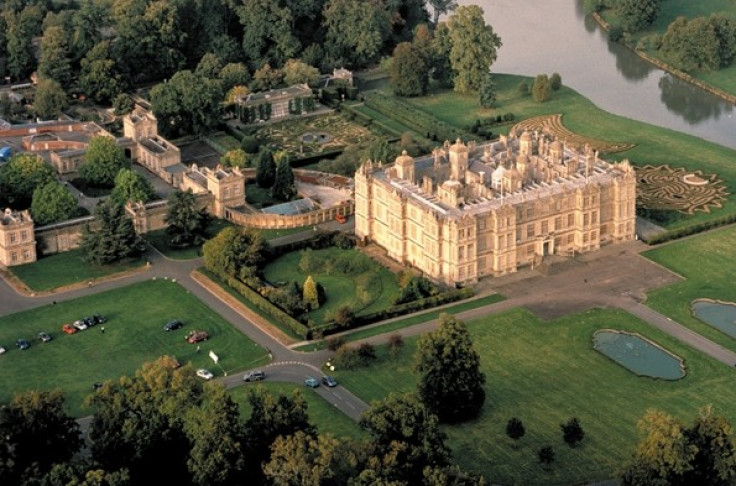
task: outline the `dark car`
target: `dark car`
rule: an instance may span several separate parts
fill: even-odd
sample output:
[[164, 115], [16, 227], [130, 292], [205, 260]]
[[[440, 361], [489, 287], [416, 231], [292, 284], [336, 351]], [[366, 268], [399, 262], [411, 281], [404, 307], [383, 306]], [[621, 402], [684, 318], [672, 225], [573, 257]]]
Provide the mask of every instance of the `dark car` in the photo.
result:
[[246, 374], [245, 374], [243, 378], [245, 382], [248, 382], [261, 381], [265, 379], [265, 373], [262, 371], [258, 370], [256, 371], [252, 371]]
[[38, 335], [40, 340], [43, 342], [48, 342], [52, 340], [53, 339], [51, 335], [45, 332], [40, 332]]
[[93, 320], [95, 324], [101, 324], [106, 322], [106, 318], [105, 317], [98, 314], [94, 314], [91, 319]]
[[179, 329], [183, 326], [183, 322], [179, 320], [173, 320], [168, 322], [163, 326], [163, 330], [166, 331], [172, 331], [178, 329]]
[[16, 340], [16, 345], [19, 349], [24, 350], [25, 350], [31, 347], [30, 342], [24, 339], [20, 339]]
[[94, 319], [91, 317], [85, 317], [81, 320], [89, 327], [92, 327], [98, 324], [98, 322]]
[[186, 336], [186, 340], [190, 343], [195, 343], [207, 340], [209, 336], [206, 331], [199, 331], [193, 330]]
[[332, 377], [328, 375], [324, 375], [326, 376], [323, 376], [321, 382], [325, 385], [329, 387], [333, 387], [337, 386], [337, 384], [336, 380]]

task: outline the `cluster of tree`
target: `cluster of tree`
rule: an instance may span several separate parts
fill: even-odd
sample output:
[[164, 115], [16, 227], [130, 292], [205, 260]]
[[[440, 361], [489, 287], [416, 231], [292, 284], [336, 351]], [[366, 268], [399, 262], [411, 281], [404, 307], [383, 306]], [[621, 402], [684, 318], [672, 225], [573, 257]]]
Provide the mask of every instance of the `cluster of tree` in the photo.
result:
[[288, 154], [284, 152], [277, 153], [275, 158], [273, 153], [268, 148], [262, 148], [257, 157], [256, 170], [256, 183], [263, 188], [270, 188], [272, 198], [281, 201], [291, 201], [297, 196], [296, 181], [290, 163]]
[[400, 289], [399, 294], [394, 301], [395, 304], [400, 304], [433, 296], [439, 294], [440, 290], [437, 286], [425, 277], [418, 276], [409, 271], [403, 271], [399, 273], [398, 278]]
[[398, 44], [394, 50], [389, 69], [392, 85], [396, 94], [400, 96], [418, 96], [426, 94], [431, 78], [442, 86], [453, 84], [455, 90], [461, 93], [481, 92], [481, 102], [483, 106], [491, 106], [495, 97], [495, 87], [490, 76], [489, 70], [497, 55], [497, 51], [501, 44], [501, 40], [485, 22], [482, 9], [474, 5], [458, 7], [448, 21], [433, 26], [421, 25], [416, 30], [412, 41]]
[[259, 275], [270, 254], [270, 248], [267, 241], [263, 237], [260, 231], [251, 228], [229, 227], [223, 230], [216, 236], [205, 243], [202, 248], [205, 265], [207, 269], [217, 274], [222, 274], [234, 277], [254, 288], [258, 288], [260, 284]]
[[[562, 87], [561, 76], [557, 73], [553, 73], [550, 77], [545, 74], [540, 74], [536, 76], [532, 84], [531, 92], [533, 100], [538, 103], [545, 102], [549, 100], [553, 91], [557, 91]], [[521, 94], [526, 94], [528, 91], [528, 85], [524, 82], [518, 86]]]
[[294, 318], [300, 319], [304, 313], [317, 309], [326, 301], [327, 297], [324, 287], [309, 275], [302, 286], [293, 281], [285, 285], [275, 286], [262, 286], [259, 290], [260, 294], [272, 303]]
[[711, 406], [703, 408], [689, 427], [677, 418], [657, 410], [649, 410], [637, 426], [642, 436], [631, 461], [620, 473], [621, 484], [625, 486], [639, 486], [657, 484], [679, 485], [706, 484], [715, 486], [731, 484], [736, 476], [736, 445], [733, 438], [731, 424], [722, 416], [713, 414]]
[[709, 17], [696, 17], [689, 20], [684, 17], [679, 17], [669, 24], [667, 31], [661, 38], [661, 44], [658, 39], [654, 40], [655, 44], [659, 44], [659, 50], [669, 62], [681, 69], [688, 71], [699, 69], [704, 70], [717, 70], [731, 65], [736, 55], [736, 20], [729, 18], [722, 14], [714, 14]]
[[12, 156], [7, 163], [0, 166], [0, 198], [4, 207], [9, 207], [15, 209], [28, 209], [32, 203], [34, 192], [48, 184], [56, 182], [51, 166], [47, 164], [37, 155], [30, 153], [20, 153]]
[[345, 440], [319, 433], [309, 420], [306, 403], [298, 390], [291, 396], [275, 396], [257, 387], [248, 396], [250, 415], [246, 418], [223, 386], [201, 383], [190, 365], [174, 369], [169, 359], [143, 365], [134, 375], [107, 382], [85, 400], [93, 412], [89, 433], [89, 446], [84, 454], [80, 454], [83, 443], [77, 423], [65, 413], [61, 392], [31, 392], [17, 396], [0, 410], [0, 476], [10, 484], [65, 484], [123, 486], [138, 484], [166, 484], [220, 486], [243, 484], [263, 484], [360, 485], [377, 484], [438, 486], [451, 484], [482, 485], [485, 481], [454, 466], [436, 417], [416, 397], [394, 395], [374, 404], [361, 418], [360, 425], [370, 436], [362, 441]]

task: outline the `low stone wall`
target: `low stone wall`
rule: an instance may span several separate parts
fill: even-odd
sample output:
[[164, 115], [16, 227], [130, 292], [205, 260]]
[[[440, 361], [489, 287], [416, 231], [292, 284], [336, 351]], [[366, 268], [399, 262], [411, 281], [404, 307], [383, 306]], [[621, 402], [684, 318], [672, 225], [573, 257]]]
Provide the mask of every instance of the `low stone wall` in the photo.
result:
[[76, 122], [60, 122], [55, 124], [26, 126], [3, 130], [2, 131], [2, 137], [19, 137], [43, 133], [56, 132], [65, 132], [84, 131], [88, 123], [75, 121]]
[[35, 228], [35, 237], [40, 253], [45, 254], [49, 254], [67, 251], [75, 249], [79, 247], [82, 233], [85, 224], [94, 222], [94, 216], [84, 217]]
[[87, 149], [88, 143], [84, 142], [59, 140], [43, 141], [35, 141], [24, 139], [22, 143], [24, 149], [31, 151], [51, 151], [70, 150]]
[[226, 218], [235, 224], [250, 227], [262, 229], [283, 229], [314, 225], [335, 220], [338, 214], [346, 216], [354, 214], [355, 206], [352, 201], [340, 205], [296, 215], [279, 215], [275, 214], [243, 212], [233, 208], [226, 208]]

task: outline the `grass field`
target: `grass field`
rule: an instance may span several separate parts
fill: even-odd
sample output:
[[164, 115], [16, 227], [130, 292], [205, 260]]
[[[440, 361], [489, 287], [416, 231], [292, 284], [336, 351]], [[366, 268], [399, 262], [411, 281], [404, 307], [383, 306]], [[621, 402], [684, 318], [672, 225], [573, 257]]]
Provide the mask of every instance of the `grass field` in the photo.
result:
[[[312, 272], [305, 272], [300, 269], [300, 262], [305, 252], [294, 252], [286, 254], [267, 265], [264, 271], [266, 280], [272, 283], [296, 281], [301, 286], [309, 275], [324, 287], [327, 299], [325, 303], [317, 309], [308, 313], [308, 318], [316, 324], [324, 323], [330, 314], [342, 306], [347, 305], [357, 314], [373, 312], [391, 306], [399, 291], [396, 276], [388, 270], [376, 263], [367, 256], [355, 250], [342, 250], [334, 247], [321, 250], [309, 251], [316, 270]], [[340, 262], [345, 262], [346, 267], [339, 269], [336, 265]]]
[[[736, 193], [736, 166], [733, 162], [736, 151], [681, 133], [610, 114], [598, 108], [590, 101], [564, 86], [546, 103], [535, 103], [529, 95], [521, 96], [516, 89], [522, 80], [532, 83], [532, 78], [499, 74], [495, 76], [498, 94], [497, 106], [493, 109], [480, 109], [476, 96], [461, 95], [451, 91], [441, 91], [425, 97], [405, 99], [411, 104], [434, 115], [441, 120], [456, 126], [466, 128], [475, 120], [510, 112], [519, 120], [540, 115], [562, 113], [564, 126], [579, 134], [608, 141], [634, 143], [635, 148], [605, 157], [610, 160], [620, 160], [626, 158], [636, 165], [651, 165], [669, 164], [673, 167], [684, 167], [690, 170], [701, 170], [706, 173], [716, 173], [724, 180], [731, 194]], [[675, 228], [736, 212], [736, 201], [732, 196], [725, 204], [723, 209], [715, 209], [710, 213], [698, 213], [672, 223], [668, 227]], [[501, 133], [509, 128], [498, 126], [495, 131]]]
[[284, 395], [291, 397], [296, 388], [306, 400], [310, 422], [317, 427], [319, 434], [329, 433], [336, 437], [345, 437], [353, 439], [362, 439], [368, 436], [354, 421], [335, 409], [335, 407], [313, 391], [305, 387], [289, 383], [280, 383], [264, 381], [258, 384], [247, 385], [231, 389], [230, 393], [240, 406], [241, 417], [246, 420], [251, 414], [250, 406], [247, 400], [248, 392], [254, 387], [260, 387], [275, 395]]
[[644, 256], [667, 267], [686, 278], [686, 280], [652, 292], [648, 294], [647, 305], [729, 349], [736, 351], [736, 340], [691, 316], [691, 301], [698, 298], [710, 298], [736, 302], [736, 288], [733, 284], [733, 277], [736, 273], [736, 247], [733, 243], [736, 236], [736, 227], [730, 226], [662, 246], [644, 253]]
[[42, 257], [36, 262], [24, 265], [11, 267], [10, 271], [32, 290], [37, 292], [50, 290], [68, 285], [97, 279], [143, 266], [145, 262], [142, 258], [131, 262], [100, 266], [85, 262], [80, 249], [66, 252], [58, 253]]
[[[218, 376], [224, 372], [212, 363], [208, 355], [209, 350], [215, 350], [224, 369], [230, 372], [268, 363], [267, 351], [255, 344], [179, 285], [168, 281], [157, 280], [144, 282], [119, 289], [11, 315], [0, 318], [0, 344], [8, 350], [0, 359], [0, 403], [9, 401], [13, 393], [31, 389], [64, 389], [71, 413], [80, 417], [87, 412], [81, 408], [82, 399], [92, 390], [92, 383], [134, 373], [144, 362], [153, 360], [162, 355], [173, 355], [183, 364], [190, 362], [197, 368], [205, 366]], [[61, 325], [98, 312], [109, 319], [102, 334], [100, 325], [72, 335], [63, 334]], [[211, 338], [201, 344], [201, 352], [197, 353], [196, 346], [185, 341], [185, 334], [193, 329], [206, 330]], [[173, 318], [181, 318], [186, 324], [180, 331], [164, 332], [162, 326]], [[13, 344], [18, 337], [30, 340], [32, 347], [21, 352]], [[40, 331], [50, 332], [54, 339], [46, 344], [36, 338]]]
[[[708, 358], [624, 312], [609, 310], [595, 310], [544, 323], [525, 310], [515, 310], [502, 315], [485, 317], [468, 323], [476, 349], [480, 351], [483, 370], [487, 377], [487, 398], [481, 418], [462, 425], [445, 428], [456, 461], [464, 467], [484, 474], [491, 483], [508, 485], [577, 484], [613, 477], [615, 469], [628, 459], [636, 443], [636, 424], [648, 408], [655, 407], [690, 421], [702, 405], [710, 403], [733, 423], [736, 419], [736, 390], [732, 385], [735, 371]], [[592, 349], [592, 333], [601, 327], [635, 331], [663, 346], [683, 358], [687, 367], [687, 376], [681, 380], [672, 382], [637, 377]], [[385, 347], [378, 347], [379, 364], [359, 371], [333, 372], [339, 382], [367, 401], [379, 399], [391, 392], [412, 392], [417, 381], [412, 369], [416, 338], [410, 338], [396, 358], [389, 358]], [[570, 449], [562, 440], [559, 424], [573, 416], [578, 418], [586, 434], [583, 442], [577, 449]], [[505, 435], [505, 424], [512, 417], [521, 418], [527, 431], [517, 449]], [[546, 471], [537, 464], [536, 451], [544, 445], [553, 445], [557, 457], [550, 471]]]

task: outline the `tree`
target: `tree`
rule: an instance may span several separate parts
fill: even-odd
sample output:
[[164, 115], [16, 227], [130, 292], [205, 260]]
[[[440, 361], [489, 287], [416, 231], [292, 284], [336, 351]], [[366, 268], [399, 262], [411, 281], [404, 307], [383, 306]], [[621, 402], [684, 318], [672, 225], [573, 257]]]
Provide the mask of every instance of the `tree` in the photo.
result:
[[210, 217], [204, 208], [197, 208], [197, 199], [191, 190], [185, 191], [173, 191], [169, 196], [167, 213], [164, 220], [167, 225], [166, 232], [169, 245], [181, 248], [200, 244], [206, 240], [206, 232], [210, 222]]
[[484, 75], [489, 71], [492, 64], [496, 59], [498, 48], [502, 46], [501, 39], [494, 32], [491, 26], [485, 24], [482, 8], [476, 5], [458, 6], [448, 23], [450, 38], [452, 45], [449, 58], [452, 68], [455, 72], [454, 89], [461, 93], [478, 92]]
[[41, 55], [38, 67], [38, 73], [40, 77], [53, 80], [63, 86], [68, 85], [72, 75], [71, 61], [69, 57], [69, 45], [68, 47], [66, 36], [61, 27], [54, 26], [45, 29], [41, 44]]
[[212, 79], [219, 79], [219, 75], [223, 67], [223, 64], [220, 58], [216, 55], [212, 53], [206, 53], [200, 60], [195, 71], [195, 75], [203, 78]]
[[91, 184], [106, 187], [110, 187], [114, 186], [117, 174], [123, 169], [129, 169], [131, 165], [130, 161], [125, 155], [123, 148], [117, 145], [114, 138], [103, 136], [96, 136], [91, 138], [84, 158], [84, 162], [80, 168], [79, 173], [81, 177]]
[[222, 84], [224, 92], [228, 92], [236, 86], [246, 86], [250, 80], [250, 75], [246, 67], [243, 63], [227, 63], [221, 70], [219, 74]]
[[281, 84], [283, 77], [283, 72], [279, 69], [272, 68], [270, 64], [266, 63], [255, 71], [251, 85], [254, 91], [263, 91], [272, 89]]
[[440, 15], [447, 14], [455, 9], [458, 5], [455, 0], [428, 0], [428, 4], [432, 7], [433, 11], [433, 22], [436, 26], [438, 24]]
[[561, 88], [562, 84], [561, 77], [558, 72], [557, 74], [556, 72], [551, 75], [550, 80], [550, 87], [553, 91], [557, 91]]
[[287, 59], [294, 58], [301, 48], [299, 40], [295, 37], [292, 29], [293, 17], [291, 10], [280, 2], [275, 2], [271, 0], [241, 0], [241, 4], [236, 9], [243, 31], [242, 47], [249, 60], [250, 67], [254, 69], [266, 63], [278, 67], [282, 66]]
[[307, 64], [297, 59], [288, 59], [283, 69], [284, 79], [285, 85], [303, 84], [307, 84], [312, 86], [316, 85], [320, 78], [320, 73], [318, 69]]
[[364, 412], [360, 420], [360, 425], [370, 433], [372, 440], [369, 449], [369, 463], [374, 464], [381, 477], [389, 481], [406, 482], [406, 484], [422, 484], [424, 466], [442, 467], [449, 464], [450, 455], [445, 443], [445, 436], [440, 429], [437, 418], [413, 394], [399, 395], [392, 393], [382, 401], [373, 403], [370, 409]]
[[571, 417], [567, 422], [560, 424], [561, 429], [563, 433], [563, 440], [572, 448], [576, 447], [578, 443], [582, 441], [585, 435], [583, 430], [577, 418]]
[[80, 247], [86, 260], [97, 265], [105, 265], [121, 260], [137, 258], [145, 251], [145, 245], [141, 237], [136, 234], [132, 221], [126, 217], [124, 208], [113, 200], [109, 198], [98, 204], [95, 210], [95, 218], [96, 228], [87, 223], [83, 230], [80, 243]]
[[616, 9], [621, 20], [622, 27], [630, 32], [637, 32], [652, 24], [657, 17], [659, 10], [660, 0], [618, 0], [616, 3]]
[[129, 94], [125, 93], [121, 93], [114, 97], [113, 103], [114, 113], [116, 116], [125, 115], [129, 113], [134, 109], [135, 103], [133, 99]]
[[282, 155], [279, 159], [276, 167], [274, 183], [271, 189], [271, 194], [274, 199], [285, 201], [290, 201], [296, 198], [297, 192], [296, 183], [289, 159], [288, 155]]
[[393, 57], [389, 71], [392, 86], [396, 95], [401, 96], [420, 96], [426, 94], [429, 82], [429, 77], [428, 72], [429, 68], [426, 54], [413, 44], [404, 42], [397, 45], [394, 50]]
[[643, 435], [635, 450], [632, 460], [621, 473], [621, 484], [625, 486], [635, 486], [653, 484], [671, 484], [676, 485], [705, 484], [719, 486], [727, 486], [736, 475], [736, 445], [732, 436], [732, 426], [724, 417], [713, 415], [711, 407], [703, 407], [690, 428], [677, 419], [658, 410], [649, 410], [637, 426]]
[[447, 314], [440, 315], [440, 327], [435, 331], [421, 336], [419, 342], [415, 359], [415, 370], [421, 373], [418, 389], [419, 396], [427, 408], [438, 416], [440, 421], [452, 423], [464, 421], [477, 415], [485, 402], [485, 376], [480, 370], [480, 357], [473, 347], [469, 332], [463, 322]]
[[124, 168], [119, 170], [115, 178], [113, 190], [110, 197], [123, 206], [129, 201], [146, 203], [154, 198], [155, 194], [155, 190], [149, 181], [141, 174], [131, 169]]
[[19, 153], [11, 157], [8, 163], [0, 166], [0, 196], [5, 199], [4, 203], [15, 209], [21, 209], [28, 208], [31, 204], [33, 193], [36, 187], [41, 187], [54, 180], [53, 169], [37, 155], [30, 153]]
[[523, 82], [520, 82], [517, 89], [518, 93], [522, 96], [525, 96], [529, 94], [529, 86], [527, 82], [525, 81], [521, 81]]
[[391, 21], [387, 10], [377, 3], [358, 0], [330, 0], [325, 6], [323, 14], [323, 27], [326, 31], [324, 48], [329, 56], [336, 61], [342, 61], [349, 66], [362, 66], [374, 61], [378, 58], [385, 41], [389, 38]]
[[423, 472], [424, 476], [423, 485], [426, 486], [486, 486], [487, 482], [483, 476], [470, 473], [461, 469], [456, 465], [442, 467], [430, 466], [425, 467]]
[[483, 80], [480, 86], [479, 93], [480, 105], [485, 108], [491, 108], [494, 104], [496, 100], [496, 88], [495, 81], [491, 73], [489, 72], [483, 76]]
[[320, 305], [318, 289], [317, 284], [310, 275], [305, 281], [303, 287], [303, 300], [309, 310], [313, 310], [318, 309]]
[[251, 163], [251, 159], [249, 155], [241, 148], [229, 150], [221, 157], [220, 162], [224, 167], [237, 167], [239, 168], [250, 167]]
[[61, 391], [39, 391], [35, 390], [15, 395], [9, 404], [0, 407], [0, 472], [6, 484], [20, 484], [36, 475], [50, 470], [53, 464], [70, 460], [80, 449], [83, 444], [78, 425], [73, 417], [68, 416], [65, 410], [64, 397]]
[[546, 74], [541, 74], [536, 76], [532, 86], [532, 97], [535, 102], [540, 103], [549, 100], [551, 90], [549, 80]]
[[100, 103], [108, 103], [113, 100], [125, 90], [127, 85], [116, 60], [112, 56], [111, 41], [103, 41], [94, 45], [81, 60], [80, 85], [85, 94]]
[[67, 189], [56, 181], [52, 181], [34, 190], [31, 205], [31, 211], [35, 225], [39, 226], [69, 219], [74, 215], [77, 209], [77, 201]]
[[442, 87], [451, 87], [453, 84], [453, 69], [450, 58], [452, 50], [452, 41], [450, 31], [446, 22], [442, 22], [435, 29], [431, 44], [431, 54], [430, 59], [432, 78]]
[[216, 236], [206, 242], [203, 246], [203, 254], [206, 268], [215, 273], [235, 277], [244, 281], [255, 274], [258, 269], [262, 266], [268, 257], [269, 246], [259, 230], [235, 227], [229, 227], [224, 229]]
[[537, 451], [538, 460], [543, 466], [548, 467], [554, 462], [555, 458], [555, 454], [554, 450], [552, 446], [544, 446]]
[[47, 120], [55, 118], [68, 106], [66, 93], [58, 82], [48, 79], [40, 79], [38, 82], [34, 102], [34, 111], [39, 118]]
[[264, 188], [269, 188], [274, 185], [276, 174], [276, 165], [274, 161], [272, 152], [268, 149], [262, 149], [258, 155], [256, 169], [256, 182], [259, 187]]
[[19, 14], [11, 10], [7, 10], [5, 16], [6, 26], [7, 30], [5, 34], [6, 38], [7, 65], [10, 75], [16, 79], [20, 79], [25, 77], [33, 70], [34, 60], [35, 60], [33, 44], [32, 40], [40, 24], [35, 17], [36, 13], [41, 14], [37, 7], [26, 6]]
[[525, 429], [523, 424], [521, 420], [513, 416], [507, 423], [506, 428], [506, 435], [513, 440], [517, 441], [522, 438], [525, 434]]
[[722, 17], [711, 16], [711, 18], [697, 17], [691, 20], [684, 17], [679, 17], [670, 24], [662, 39], [661, 51], [671, 63], [684, 70], [694, 70], [698, 69], [715, 70], [730, 64], [734, 54], [734, 47], [736, 43], [736, 22]]

